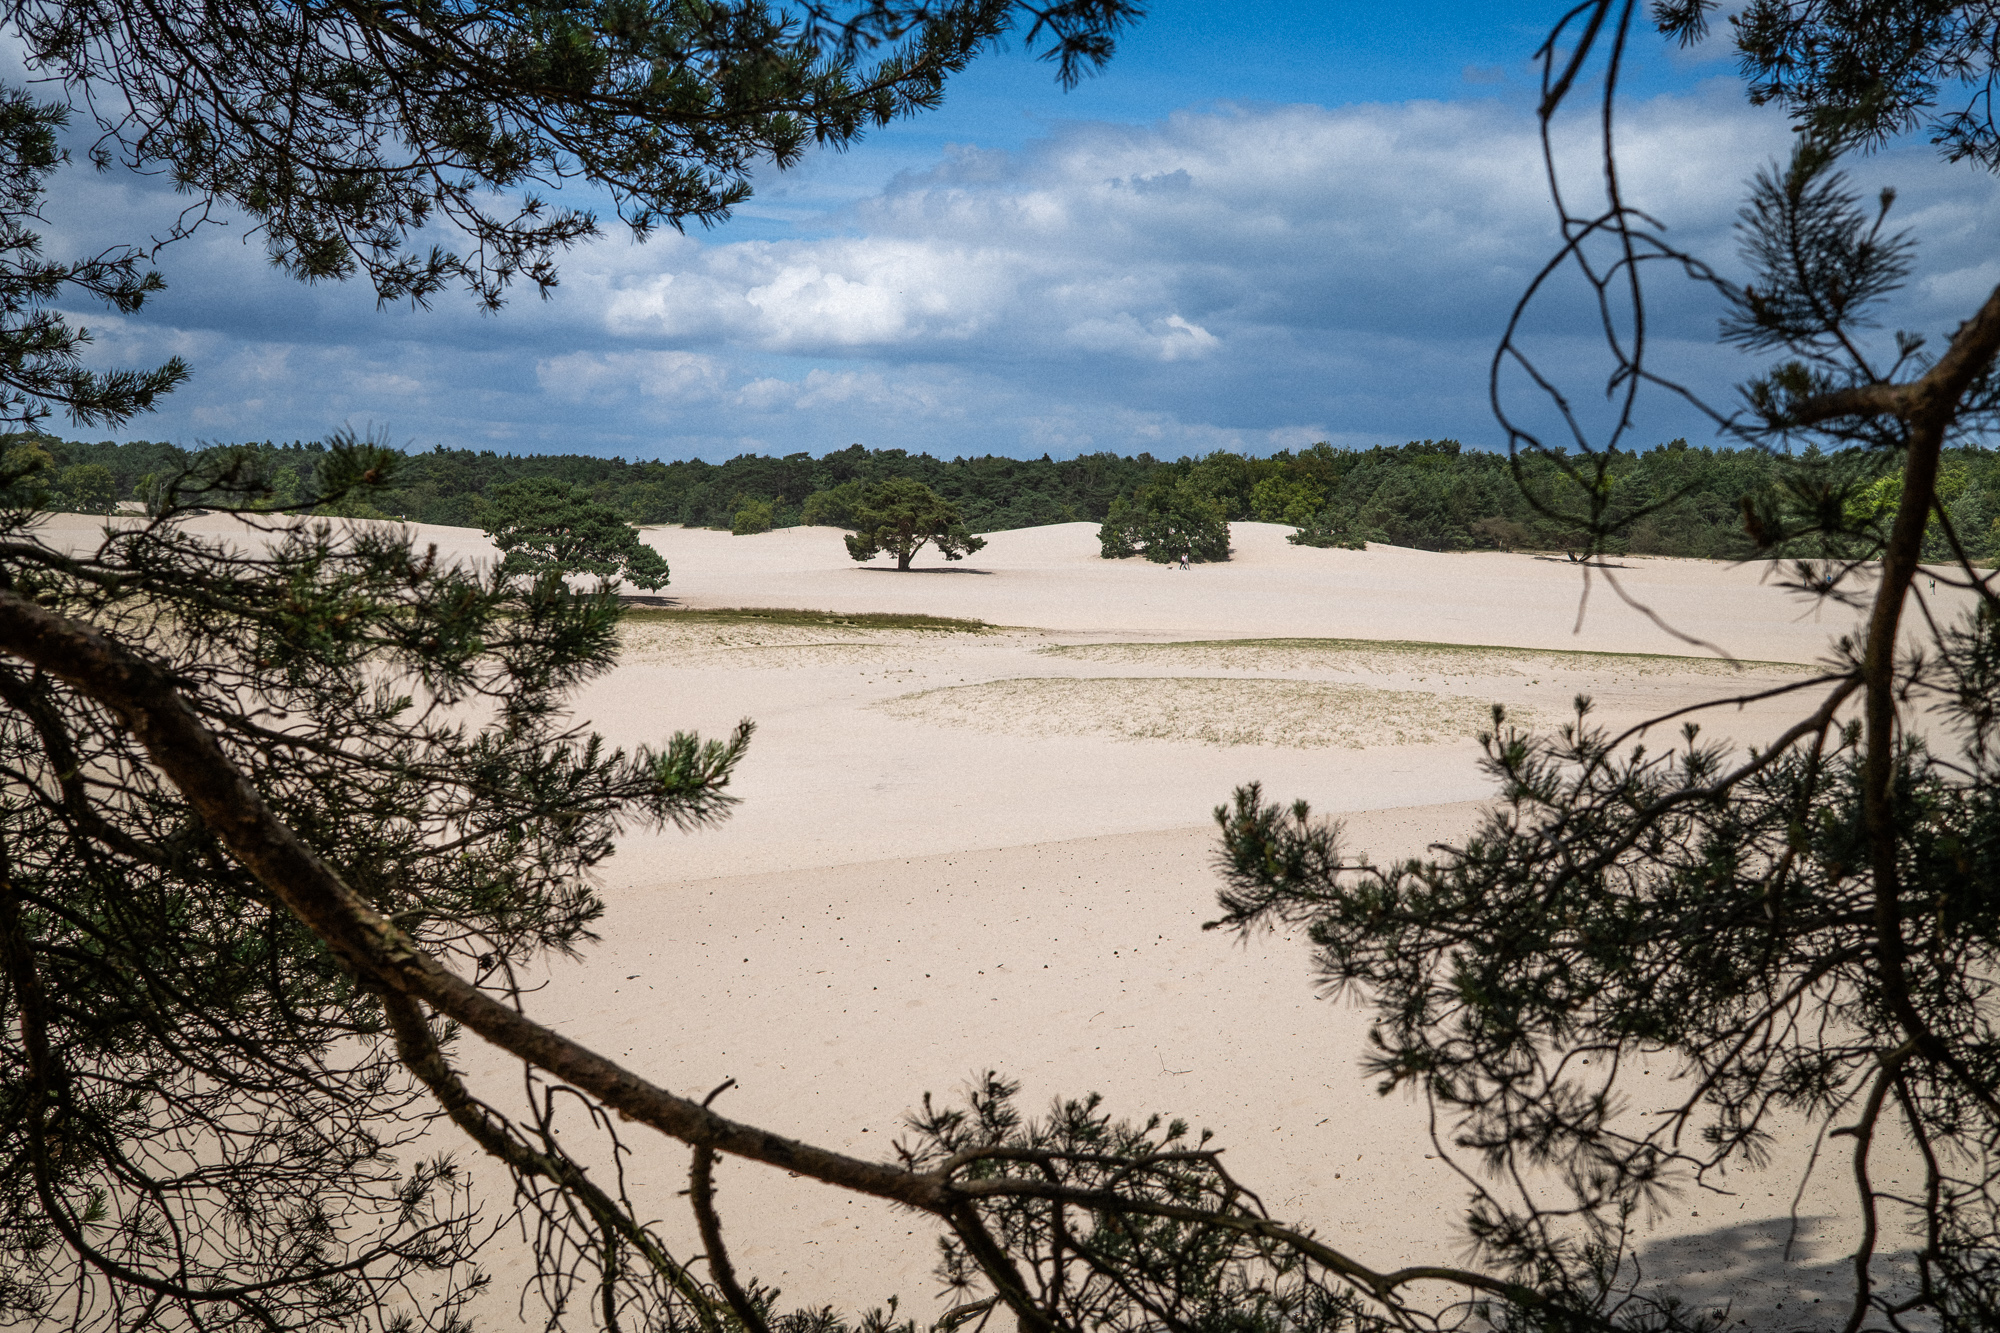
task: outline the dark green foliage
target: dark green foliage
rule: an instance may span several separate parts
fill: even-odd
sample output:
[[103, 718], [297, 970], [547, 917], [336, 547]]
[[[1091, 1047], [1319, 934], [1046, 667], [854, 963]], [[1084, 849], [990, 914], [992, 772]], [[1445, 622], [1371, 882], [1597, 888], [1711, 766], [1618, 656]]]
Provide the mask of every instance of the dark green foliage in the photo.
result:
[[943, 459], [899, 450], [869, 451], [858, 444], [815, 460], [805, 453], [772, 460], [747, 455], [718, 466], [690, 462], [666, 465], [681, 507], [661, 519], [697, 526], [716, 525], [714, 496], [726, 487], [778, 499], [782, 526], [785, 496], [803, 497], [797, 522], [853, 528], [855, 509], [866, 486], [897, 477], [918, 481], [959, 507], [968, 531], [979, 533], [1073, 521], [1101, 521], [1113, 500], [1139, 487], [1157, 465], [1149, 456], [1089, 455], [1061, 462], [993, 457]]
[[1250, 517], [1257, 521], [1289, 524], [1298, 528], [1309, 524], [1325, 505], [1326, 494], [1315, 479], [1309, 477], [1276, 475], [1264, 478], [1252, 488], [1250, 500]]
[[1208, 478], [1198, 470], [1176, 477], [1169, 477], [1141, 490], [1130, 502], [1115, 502], [1098, 534], [1101, 555], [1108, 559], [1140, 555], [1155, 563], [1169, 563], [1185, 559], [1200, 562], [1227, 561], [1230, 553], [1226, 505], [1203, 483]]
[[74, 512], [93, 513], [107, 512], [114, 506], [116, 494], [115, 478], [109, 469], [100, 464], [76, 464], [64, 469], [50, 481], [50, 507]]
[[155, 397], [169, 391], [186, 377], [186, 368], [177, 357], [152, 372], [94, 372], [83, 369], [81, 355], [90, 340], [88, 330], [68, 324], [57, 308], [81, 296], [122, 313], [132, 313], [164, 286], [158, 274], [143, 267], [146, 254], [137, 248], [118, 248], [81, 261], [62, 263], [42, 260], [36, 224], [47, 179], [68, 157], [56, 144], [56, 132], [69, 122], [67, 109], [38, 103], [18, 90], [0, 87], [0, 422], [31, 424], [58, 407], [76, 424], [116, 424], [150, 408]]
[[1818, 363], [1842, 354], [1842, 336], [1872, 325], [1866, 309], [1903, 284], [1911, 271], [1913, 244], [1905, 233], [1886, 234], [1884, 230], [1896, 192], [1883, 190], [1872, 213], [1861, 209], [1843, 174], [1834, 170], [1839, 154], [1825, 142], [1808, 138], [1798, 141], [1785, 169], [1766, 168], [1756, 175], [1749, 203], [1740, 213], [1743, 258], [1757, 278], [1741, 289], [1736, 308], [1723, 319], [1723, 340], [1753, 350], [1806, 350]]
[[[1995, 129], [1990, 89], [2000, 66], [1994, 7], [1985, 0], [1906, 0], [1892, 4], [1853, 0], [1829, 4], [1803, 0], [1756, 0], [1731, 17], [1733, 36], [1752, 103], [1782, 105], [1812, 138], [1843, 146], [1875, 146], [1920, 127], [1950, 161], [1969, 160], [1990, 170], [2000, 169], [2000, 136]], [[1653, 9], [1662, 31], [1687, 43], [1704, 35], [1715, 0], [1667, 0]]]
[[[1307, 545], [1377, 542], [1436, 550], [1575, 550], [1584, 546], [1584, 525], [1543, 515], [1516, 484], [1504, 455], [1427, 442], [1344, 452], [1325, 445], [1257, 460], [1222, 454], [1170, 463], [1105, 454], [1064, 462], [983, 458], [946, 461], [895, 451], [842, 450], [819, 459], [744, 456], [719, 466], [699, 462], [635, 463], [572, 455], [505, 456], [443, 449], [404, 456], [383, 488], [345, 497], [338, 507], [357, 516], [476, 527], [480, 499], [496, 487], [534, 477], [565, 481], [633, 522], [733, 528], [746, 507], [769, 505], [774, 528], [793, 522], [855, 528], [854, 509], [871, 481], [906, 474], [959, 505], [971, 534], [1082, 518], [1103, 523], [1116, 503], [1124, 516], [1151, 478], [1189, 478], [1235, 522], [1257, 519], [1258, 493], [1284, 496], [1288, 513], [1301, 495], [1326, 497], [1292, 540]], [[1893, 486], [1880, 457], [1865, 451], [1803, 452], [1790, 466], [1763, 448], [1700, 448], [1679, 440], [1639, 453], [1618, 453], [1606, 469], [1623, 504], [1648, 511], [1603, 542], [1612, 553], [1734, 559], [1757, 549], [1744, 527], [1744, 503], [1774, 505], [1788, 478], [1808, 469], [1858, 495], [1875, 485]], [[147, 476], [182, 466], [191, 455], [165, 444], [82, 444], [40, 435], [26, 438], [48, 456], [49, 508], [72, 507], [60, 475], [70, 467], [106, 468], [115, 500], [142, 498]], [[1981, 560], [2000, 555], [2000, 454], [1962, 446], [1946, 458], [1943, 491], [1959, 539]], [[230, 446], [254, 457], [271, 490], [258, 504], [277, 508], [312, 490], [324, 449], [320, 444], [265, 445]], [[1537, 496], [1560, 496], [1566, 481], [1543, 460], [1523, 459], [1522, 470]], [[1930, 540], [1933, 556], [1947, 549], [1941, 527]], [[831, 480], [859, 468], [869, 479]], [[1230, 475], [1254, 480], [1231, 491]]]
[[[1132, 493], [1159, 465], [1151, 458], [1102, 454], [1061, 462], [986, 457], [954, 460], [853, 446], [815, 459], [803, 453], [777, 459], [747, 454], [719, 466], [697, 460], [637, 463], [579, 455], [507, 455], [440, 448], [406, 456], [386, 487], [344, 501], [357, 515], [471, 527], [480, 497], [509, 482], [544, 476], [579, 486], [635, 523], [729, 528], [746, 501], [770, 502], [775, 528], [803, 522], [851, 527], [852, 507], [865, 486], [896, 477], [915, 479], [961, 507], [969, 531], [983, 532], [1069, 521], [1103, 520], [1112, 499]], [[37, 437], [58, 463], [91, 462], [112, 468], [121, 499], [130, 497], [144, 475], [180, 466], [188, 455], [170, 444], [84, 444]], [[322, 446], [310, 443], [279, 444], [244, 444], [264, 457], [267, 469], [309, 487]]]
[[[1367, 542], [1351, 525], [1342, 523], [1330, 512], [1324, 510], [1308, 517], [1287, 540], [1291, 544], [1326, 549], [1342, 549], [1365, 550]], [[1474, 525], [1474, 529], [1485, 535], [1511, 534], [1511, 527], [1504, 529], [1494, 526], [1507, 521], [1488, 519]], [[1503, 550], [1513, 544], [1503, 542]]]
[[[1139, 1124], [1113, 1120], [1097, 1096], [1057, 1101], [1045, 1120], [1024, 1119], [1014, 1103], [1019, 1086], [989, 1073], [961, 1107], [938, 1108], [927, 1095], [921, 1112], [909, 1118], [913, 1138], [896, 1146], [912, 1169], [931, 1170], [951, 1161], [954, 1176], [971, 1181], [1021, 1180], [1098, 1194], [1096, 1208], [1027, 1197], [994, 1200], [979, 1209], [987, 1228], [1013, 1258], [1043, 1307], [1061, 1312], [1062, 1328], [1134, 1333], [1212, 1330], [1234, 1333], [1325, 1333], [1362, 1326], [1361, 1304], [1339, 1281], [1310, 1263], [1283, 1256], [1258, 1229], [1271, 1223], [1256, 1197], [1230, 1177], [1206, 1133], [1191, 1136], [1188, 1124], [1156, 1115]], [[967, 1298], [977, 1295], [984, 1275], [963, 1240], [947, 1239], [938, 1275], [949, 1288]], [[1148, 1214], [1146, 1208], [1203, 1210], [1201, 1218]]]
[[[1067, 83], [1108, 58], [1116, 33], [1138, 13], [1120, 0], [1044, 9], [998, 0], [779, 9], [756, 0], [690, 5], [598, 0], [555, 6], [532, 3], [377, 8], [318, 2], [275, 7], [246, 0], [134, 6], [115, 0], [35, 0], [9, 7], [8, 22], [33, 65], [89, 96], [104, 134], [98, 155], [169, 176], [187, 193], [235, 206], [254, 218], [275, 263], [302, 279], [344, 279], [364, 270], [382, 299], [422, 301], [458, 281], [491, 307], [514, 280], [553, 287], [557, 253], [598, 231], [590, 212], [548, 204], [532, 191], [587, 180], [634, 231], [721, 221], [749, 192], [748, 175], [762, 165], [792, 166], [811, 145], [849, 146], [869, 129], [939, 104], [947, 80], [1019, 23]], [[440, 230], [468, 238], [463, 253], [432, 244]]]
[[[399, 1062], [381, 1003], [239, 864], [161, 774], [123, 720], [69, 685], [8, 657], [0, 668], [0, 1162], [0, 1320], [96, 1328], [369, 1328], [414, 1316], [420, 1328], [459, 1329], [463, 1301], [483, 1285], [473, 1257], [489, 1233], [471, 1212], [463, 1171], [435, 1153], [437, 1108]], [[525, 583], [446, 564], [394, 529], [245, 515], [259, 525], [228, 541], [189, 532], [186, 516], [268, 497], [267, 483], [218, 454], [196, 472], [159, 477], [154, 515], [74, 554], [39, 542], [16, 492], [0, 497], [0, 591], [72, 620], [166, 668], [262, 798], [364, 898], [480, 984], [505, 987], [513, 969], [583, 945], [601, 906], [585, 880], [623, 821], [703, 824], [727, 807], [722, 789], [748, 735], [705, 745], [686, 735], [626, 754], [571, 726], [564, 699], [612, 663], [620, 607], [609, 593], [570, 594], [555, 577]], [[552, 1298], [573, 1290], [600, 1235], [545, 1213], [545, 1182], [526, 1173], [520, 1205], [542, 1223]], [[342, 440], [317, 455], [326, 478], [387, 478], [396, 455]], [[633, 1293], [662, 1278], [650, 1268], [622, 1280]], [[549, 1125], [528, 1135], [560, 1158]]]
[[882, 552], [896, 556], [899, 570], [907, 571], [916, 552], [929, 543], [947, 560], [958, 560], [985, 547], [984, 540], [967, 532], [958, 508], [919, 482], [906, 479], [893, 479], [869, 487], [852, 513], [856, 531], [846, 537], [845, 544], [852, 559], [863, 562]]
[[668, 585], [668, 565], [616, 511], [589, 498], [580, 488], [547, 477], [500, 485], [479, 512], [480, 525], [504, 556], [498, 572], [502, 578], [524, 576], [532, 580], [554, 575], [594, 574], [604, 581], [627, 577], [640, 588], [653, 592]]
[[800, 512], [800, 524], [811, 526], [831, 526], [853, 529], [859, 525], [856, 515], [863, 502], [866, 489], [865, 482], [849, 481], [829, 489], [814, 492], [806, 501]]

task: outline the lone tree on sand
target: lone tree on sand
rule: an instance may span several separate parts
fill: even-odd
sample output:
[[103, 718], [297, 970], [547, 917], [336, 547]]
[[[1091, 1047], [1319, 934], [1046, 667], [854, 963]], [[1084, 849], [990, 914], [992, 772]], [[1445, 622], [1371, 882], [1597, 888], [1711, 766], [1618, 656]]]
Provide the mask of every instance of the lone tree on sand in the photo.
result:
[[966, 533], [959, 508], [918, 481], [895, 478], [869, 488], [853, 511], [853, 521], [858, 530], [845, 538], [848, 553], [855, 561], [865, 561], [884, 551], [896, 555], [899, 570], [907, 571], [916, 552], [929, 542], [948, 560], [957, 560], [984, 547], [984, 539]]
[[[1332, 984], [1358, 987], [1381, 1007], [1375, 1071], [1436, 1107], [1439, 1151], [1470, 1156], [1472, 1259], [1386, 1271], [1276, 1217], [1180, 1122], [1119, 1123], [1085, 1097], [1024, 1120], [1005, 1079], [987, 1078], [962, 1105], [922, 1104], [893, 1160], [864, 1160], [729, 1119], [537, 1021], [522, 972], [544, 954], [581, 948], [599, 906], [584, 879], [624, 820], [698, 825], [719, 816], [749, 732], [619, 755], [568, 722], [565, 698], [613, 660], [614, 599], [454, 569], [392, 530], [300, 524], [269, 512], [254, 457], [219, 455], [155, 490], [154, 512], [80, 552], [39, 539], [32, 462], [0, 472], [0, 1293], [5, 1317], [88, 1328], [451, 1327], [479, 1281], [461, 1167], [437, 1158], [398, 1168], [387, 1153], [446, 1121], [509, 1173], [551, 1321], [692, 1333], [834, 1333], [837, 1316], [777, 1312], [771, 1292], [731, 1265], [711, 1170], [721, 1153], [904, 1205], [940, 1227], [955, 1304], [939, 1333], [1007, 1315], [1031, 1333], [1310, 1333], [1449, 1325], [1570, 1332], [1715, 1328], [1710, 1312], [1634, 1289], [1628, 1225], [1638, 1208], [1752, 1166], [1784, 1115], [1821, 1128], [1853, 1191], [1851, 1287], [1833, 1324], [1849, 1330], [2000, 1327], [2000, 801], [2000, 596], [1968, 558], [1936, 574], [1978, 608], [1954, 622], [1913, 577], [1929, 524], [1955, 541], [1937, 491], [1939, 452], [2000, 418], [2000, 289], [1931, 353], [1906, 336], [1877, 354], [1861, 316], [1915, 259], [1839, 182], [1838, 155], [1920, 118], [1947, 74], [1995, 74], [1985, 9], [1761, 2], [1736, 29], [1759, 93], [1791, 104], [1811, 134], [1754, 186], [1744, 236], [1753, 284], [1716, 283], [1733, 341], [1780, 357], [1725, 426], [1751, 439], [1824, 438], [1771, 494], [1747, 497], [1745, 527], [1788, 565], [1799, 594], [1859, 607], [1865, 622], [1797, 692], [1800, 722], [1747, 756], [1694, 733], [1657, 752], [1588, 725], [1537, 738], [1497, 724], [1487, 743], [1502, 807], [1463, 847], [1407, 867], [1345, 867], [1335, 830], [1248, 787], [1223, 811], [1226, 927], [1303, 922]], [[1509, 417], [1513, 442], [1564, 478], [1533, 498], [1589, 532], [1644, 516], [1612, 507], [1600, 461], [1633, 424], [1654, 372], [1614, 318], [1610, 385], [1624, 397], [1612, 439], [1546, 445]], [[1705, 276], [1617, 197], [1598, 214], [1563, 217], [1564, 266], [1630, 313], [1646, 266]], [[700, 1260], [670, 1254], [591, 1137], [655, 1131], [685, 1145]], [[1634, 3], [1583, 3], [1546, 47], [1545, 124], [1599, 67], [1608, 114]], [[458, 1075], [454, 1042], [475, 1038], [519, 1060], [531, 1094], [515, 1116], [477, 1097]], [[343, 443], [304, 504], [328, 504], [381, 480], [393, 458]], [[1989, 102], [1939, 122], [1948, 151], [1995, 166]], [[1620, 1115], [1635, 1063], [1681, 1071], [1664, 1116]], [[208, 538], [182, 522], [194, 506], [266, 525], [261, 543]], [[1509, 336], [1494, 371], [1503, 404], [1530, 355]], [[1955, 726], [1935, 755], [1908, 723], [1933, 705]], [[1705, 5], [1663, 7], [1669, 32], [1696, 33]], [[1912, 1188], [1891, 1188], [1879, 1167], [1898, 1144]], [[1898, 652], [1915, 620], [1926, 651]]]
[[660, 554], [642, 540], [638, 530], [614, 510], [591, 499], [580, 487], [549, 478], [534, 478], [498, 486], [482, 505], [478, 516], [482, 528], [504, 554], [500, 574], [538, 578], [546, 575], [593, 574], [605, 579], [628, 578], [642, 589], [653, 592], [669, 584], [669, 567]]
[[1115, 499], [1098, 534], [1102, 558], [1113, 559], [1139, 555], [1154, 563], [1169, 563], [1180, 560], [1184, 554], [1196, 562], [1227, 561], [1230, 555], [1230, 531], [1222, 504], [1193, 481], [1184, 477], [1140, 489], [1129, 503]]

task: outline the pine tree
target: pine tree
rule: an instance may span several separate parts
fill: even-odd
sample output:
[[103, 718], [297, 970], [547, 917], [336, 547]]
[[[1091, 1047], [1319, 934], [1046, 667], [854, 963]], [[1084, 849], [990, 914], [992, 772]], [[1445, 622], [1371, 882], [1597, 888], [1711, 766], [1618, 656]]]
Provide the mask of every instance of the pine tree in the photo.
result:
[[929, 543], [949, 562], [984, 548], [985, 540], [967, 533], [959, 508], [920, 482], [904, 478], [895, 478], [865, 489], [850, 516], [856, 530], [844, 539], [852, 560], [866, 561], [883, 552], [895, 555], [899, 571], [909, 571], [914, 554]]
[[586, 574], [613, 581], [623, 576], [650, 593], [668, 585], [670, 571], [665, 561], [618, 512], [592, 499], [582, 488], [550, 478], [536, 478], [497, 486], [478, 508], [478, 523], [502, 553], [501, 576], [541, 577]]

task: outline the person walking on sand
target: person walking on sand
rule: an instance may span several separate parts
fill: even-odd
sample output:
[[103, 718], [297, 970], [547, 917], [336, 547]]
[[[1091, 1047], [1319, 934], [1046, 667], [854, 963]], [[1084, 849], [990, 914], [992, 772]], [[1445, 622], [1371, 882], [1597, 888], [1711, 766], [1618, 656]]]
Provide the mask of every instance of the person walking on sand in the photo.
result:
[[1181, 571], [1186, 571], [1190, 569], [1191, 549], [1185, 547], [1181, 556], [1180, 567]]

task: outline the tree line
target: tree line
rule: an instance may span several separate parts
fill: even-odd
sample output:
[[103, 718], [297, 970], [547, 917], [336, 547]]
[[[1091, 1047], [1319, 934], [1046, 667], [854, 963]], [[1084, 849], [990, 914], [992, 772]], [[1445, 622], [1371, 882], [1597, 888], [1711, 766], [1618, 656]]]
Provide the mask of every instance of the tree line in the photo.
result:
[[[1301, 545], [1358, 545], [1374, 542], [1438, 551], [1575, 549], [1594, 541], [1573, 515], [1576, 484], [1557, 459], [1538, 455], [1514, 459], [1448, 439], [1340, 450], [1323, 443], [1258, 458], [1225, 451], [1171, 461], [1105, 452], [1064, 460], [937, 456], [857, 445], [820, 455], [742, 455], [717, 465], [700, 460], [636, 461], [571, 454], [522, 455], [444, 448], [399, 454], [385, 487], [339, 504], [355, 516], [474, 527], [499, 487], [546, 480], [567, 483], [633, 524], [679, 524], [748, 533], [803, 524], [853, 527], [867, 491], [890, 481], [918, 482], [955, 507], [968, 534], [1078, 521], [1099, 522], [1106, 556], [1142, 554], [1152, 545], [1164, 560], [1190, 546], [1199, 560], [1227, 558], [1227, 523], [1249, 521], [1291, 524]], [[1595, 537], [1595, 548], [1617, 554], [1733, 559], [1757, 552], [1755, 509], [1806, 477], [1832, 494], [1857, 523], [1893, 511], [1900, 485], [1878, 450], [1805, 448], [1794, 456], [1755, 447], [1701, 447], [1677, 440], [1641, 451], [1617, 451], [1608, 458], [1604, 496], [1616, 531]], [[35, 435], [8, 437], [5, 446], [44, 450], [51, 505], [93, 512], [146, 496], [149, 486], [190, 466], [198, 454], [155, 441], [85, 443]], [[1968, 444], [1947, 452], [1940, 465], [1939, 494], [1955, 534], [1975, 559], [2000, 557], [2000, 452]], [[264, 442], [215, 447], [242, 456], [270, 486], [265, 503], [283, 508], [317, 492], [330, 455], [324, 442]], [[1948, 556], [1941, 528], [1929, 537], [1928, 559]]]

